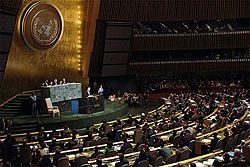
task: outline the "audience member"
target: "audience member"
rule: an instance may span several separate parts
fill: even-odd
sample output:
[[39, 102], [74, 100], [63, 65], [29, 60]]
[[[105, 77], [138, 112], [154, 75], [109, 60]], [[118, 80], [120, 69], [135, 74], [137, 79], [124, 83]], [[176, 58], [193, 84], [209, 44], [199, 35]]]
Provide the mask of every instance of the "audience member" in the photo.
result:
[[121, 147], [120, 152], [123, 153], [124, 153], [125, 150], [129, 148], [132, 148], [132, 144], [129, 142], [128, 142], [126, 137], [124, 137], [123, 140], [123, 145]]
[[102, 154], [99, 150], [97, 146], [96, 146], [94, 150], [94, 152], [91, 156], [91, 158], [96, 158], [101, 154]]
[[127, 161], [124, 157], [124, 154], [123, 153], [119, 153], [119, 163], [118, 161], [115, 165], [115, 167], [122, 167], [122, 166], [127, 164], [128, 165], [129, 164], [128, 159]]
[[59, 149], [58, 150], [57, 149], [53, 158], [53, 165], [55, 165], [57, 167], [58, 161], [60, 158], [65, 157], [65, 156], [63, 153], [62, 155]]
[[139, 157], [135, 159], [134, 166], [137, 166], [139, 162], [143, 161], [144, 160], [150, 161], [149, 160], [145, 151], [146, 150], [142, 150], [141, 152], [140, 150]]
[[115, 150], [114, 149], [114, 147], [112, 141], [108, 141], [107, 146], [104, 148], [103, 153], [106, 155], [111, 151]]

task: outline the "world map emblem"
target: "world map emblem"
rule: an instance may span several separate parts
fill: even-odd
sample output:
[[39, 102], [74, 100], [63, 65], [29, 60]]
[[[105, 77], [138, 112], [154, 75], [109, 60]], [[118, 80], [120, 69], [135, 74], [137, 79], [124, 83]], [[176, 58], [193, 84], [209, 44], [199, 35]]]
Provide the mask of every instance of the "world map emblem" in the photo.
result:
[[27, 46], [31, 49], [35, 51], [44, 51], [55, 46], [56, 44], [60, 39], [62, 35], [63, 29], [63, 19], [57, 7], [50, 3], [44, 1], [41, 1], [33, 3], [27, 7], [22, 17], [21, 28], [21, 34], [24, 41]]

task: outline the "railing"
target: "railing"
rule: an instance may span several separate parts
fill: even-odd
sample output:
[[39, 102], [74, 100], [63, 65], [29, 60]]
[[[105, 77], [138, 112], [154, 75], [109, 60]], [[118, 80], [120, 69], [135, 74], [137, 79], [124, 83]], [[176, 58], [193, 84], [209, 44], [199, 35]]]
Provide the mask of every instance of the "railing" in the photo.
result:
[[219, 63], [230, 62], [228, 63], [233, 62], [250, 62], [250, 59], [249, 58], [245, 58], [243, 59], [227, 59], [211, 60], [179, 60], [173, 61], [175, 60], [169, 61], [155, 61], [145, 62], [147, 61], [141, 62], [132, 62], [128, 64], [130, 65], [153, 65], [170, 64], [185, 64], [202, 63]]
[[10, 101], [14, 99], [18, 96], [20, 96], [24, 94], [35, 92], [39, 92], [41, 90], [36, 89], [38, 90], [33, 90], [25, 91], [20, 94], [17, 94], [4, 102], [1, 104], [0, 103], [0, 108], [1, 108], [6, 104], [10, 102]]
[[192, 36], [190, 37], [196, 36], [200, 36], [209, 35], [207, 34], [212, 35], [224, 35], [235, 34], [233, 35], [242, 34], [249, 34], [250, 32], [249, 30], [242, 30], [244, 31], [240, 31], [226, 32], [216, 32], [200, 33], [184, 33], [168, 34], [170, 33], [166, 34], [161, 34], [163, 33], [155, 34], [134, 34], [134, 37], [176, 37], [185, 36], [185, 37]]

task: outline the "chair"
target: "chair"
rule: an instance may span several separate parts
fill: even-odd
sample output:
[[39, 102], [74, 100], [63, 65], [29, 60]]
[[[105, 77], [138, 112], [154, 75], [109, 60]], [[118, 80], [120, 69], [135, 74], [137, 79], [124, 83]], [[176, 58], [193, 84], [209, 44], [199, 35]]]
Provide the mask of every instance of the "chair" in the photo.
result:
[[130, 167], [130, 165], [129, 164], [125, 164], [120, 167]]
[[75, 167], [80, 167], [84, 164], [88, 164], [88, 158], [84, 156], [80, 156], [76, 158], [75, 161]]
[[69, 167], [69, 161], [68, 157], [63, 157], [59, 159], [58, 162], [57, 167]]
[[107, 153], [106, 156], [107, 157], [112, 157], [117, 155], [116, 151], [111, 151]]
[[97, 158], [105, 158], [105, 155], [102, 153], [100, 153], [100, 154], [95, 157]]
[[46, 106], [47, 104], [48, 113], [52, 113], [53, 117], [55, 117], [55, 113], [56, 115], [57, 113], [60, 118], [60, 111], [58, 107], [57, 106], [53, 106], [50, 98], [45, 98]]
[[124, 154], [132, 153], [133, 152], [133, 148], [127, 148], [124, 152]]
[[185, 150], [181, 152], [180, 155], [179, 161], [180, 160], [181, 161], [189, 158], [190, 154], [190, 151], [189, 150]]
[[108, 137], [104, 137], [99, 140], [99, 144], [104, 144], [108, 143]]
[[225, 148], [226, 151], [231, 151], [232, 147], [233, 149], [234, 144], [233, 137], [230, 137], [227, 142]]
[[226, 119], [222, 119], [220, 126], [220, 127], [224, 127], [226, 124]]
[[84, 144], [84, 146], [88, 147], [91, 146], [92, 141], [86, 141]]
[[31, 151], [29, 148], [24, 148], [20, 150], [20, 158], [21, 166], [25, 165], [26, 164], [30, 164], [31, 165], [32, 156]]
[[146, 160], [142, 160], [144, 161], [140, 161], [137, 165], [137, 167], [148, 167], [149, 166], [149, 162]]
[[173, 154], [167, 159], [166, 164], [170, 164], [176, 162], [177, 160], [177, 154]]
[[221, 139], [216, 143], [215, 148], [215, 150], [220, 149], [222, 149], [223, 145], [223, 140]]
[[164, 131], [169, 129], [169, 125], [168, 124], [164, 124], [162, 127], [162, 131], [163, 129]]
[[205, 127], [208, 127], [210, 122], [209, 120], [205, 119], [203, 124], [204, 124]]
[[239, 134], [236, 134], [233, 138], [234, 146], [237, 146], [238, 142], [238, 140]]
[[154, 150], [149, 152], [149, 156], [151, 160], [151, 161], [155, 161], [158, 157], [158, 153], [157, 150]]
[[151, 135], [150, 138], [150, 140], [149, 143], [151, 147], [154, 143], [156, 136], [155, 135]]
[[164, 165], [163, 164], [163, 157], [161, 156], [157, 158], [156, 159], [153, 163], [153, 166], [156, 167]]
[[203, 134], [209, 133], [210, 132], [210, 128], [208, 127], [209, 128], [204, 128], [202, 131]]
[[141, 151], [146, 148], [146, 144], [140, 144], [137, 149], [137, 151]]
[[181, 141], [181, 136], [180, 135], [176, 135], [173, 139], [173, 144], [175, 148], [178, 148]]
[[217, 124], [213, 126], [211, 130], [212, 131], [214, 131], [218, 129], [218, 124]]
[[111, 132], [112, 130], [112, 126], [107, 125], [105, 128], [104, 133], [105, 134], [107, 134]]
[[46, 155], [42, 156], [42, 158], [39, 163], [39, 166], [43, 167], [47, 166], [45, 167], [50, 167], [51, 165], [51, 160], [49, 155]]
[[92, 142], [91, 140], [90, 146], [94, 146], [99, 145], [99, 141], [93, 140]]
[[249, 129], [245, 132], [245, 135], [244, 139], [247, 139], [249, 137], [250, 133], [250, 129]]
[[83, 164], [79, 167], [93, 167], [89, 164]]
[[241, 140], [243, 140], [245, 136], [245, 133], [247, 132], [244, 131], [239, 135], [238, 140], [238, 144], [242, 143], [241, 142]]
[[121, 139], [122, 134], [122, 130], [118, 130], [115, 135], [115, 141], [120, 141]]
[[141, 140], [142, 135], [142, 131], [143, 130], [139, 129], [135, 131], [134, 138], [134, 142], [136, 143]]

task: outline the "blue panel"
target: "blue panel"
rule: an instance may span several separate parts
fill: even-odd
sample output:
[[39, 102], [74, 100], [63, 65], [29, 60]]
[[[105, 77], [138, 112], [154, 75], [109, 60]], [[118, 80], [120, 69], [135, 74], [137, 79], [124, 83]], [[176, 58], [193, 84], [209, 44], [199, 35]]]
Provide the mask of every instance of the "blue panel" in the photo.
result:
[[79, 101], [77, 100], [71, 100], [71, 112], [74, 113], [79, 113]]

